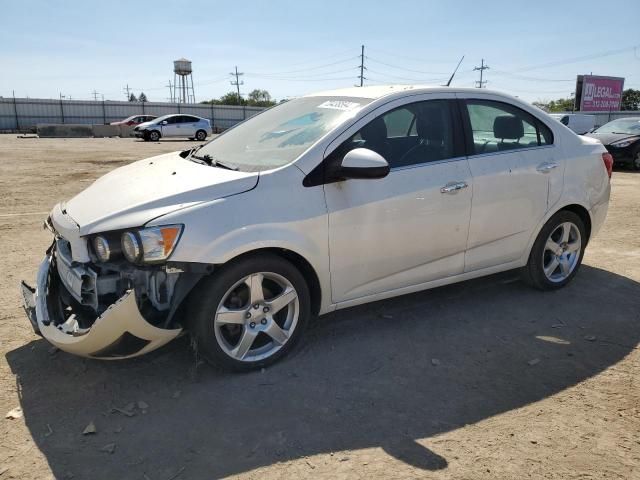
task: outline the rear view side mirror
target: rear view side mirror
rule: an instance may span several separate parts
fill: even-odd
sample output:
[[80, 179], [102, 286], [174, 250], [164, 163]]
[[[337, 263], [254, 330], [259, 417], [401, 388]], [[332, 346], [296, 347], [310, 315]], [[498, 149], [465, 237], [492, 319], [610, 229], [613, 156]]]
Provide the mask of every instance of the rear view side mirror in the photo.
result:
[[342, 178], [349, 179], [378, 179], [386, 177], [390, 171], [390, 167], [387, 161], [380, 155], [372, 150], [364, 148], [357, 148], [348, 152], [343, 159], [341, 165], [339, 174]]
[[162, 126], [163, 124], [163, 126], [168, 124], [169, 123], [165, 120], [166, 121], [162, 121], [161, 124]]

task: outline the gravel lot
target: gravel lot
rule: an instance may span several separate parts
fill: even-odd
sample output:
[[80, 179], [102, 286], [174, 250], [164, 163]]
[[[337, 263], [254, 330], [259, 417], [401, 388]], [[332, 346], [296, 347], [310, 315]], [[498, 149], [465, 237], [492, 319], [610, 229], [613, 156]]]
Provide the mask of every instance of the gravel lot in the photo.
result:
[[[570, 286], [555, 293], [542, 293], [528, 288], [508, 273], [342, 311], [316, 321], [296, 354], [265, 371], [241, 375], [222, 374], [196, 362], [184, 337], [147, 357], [125, 362], [90, 361], [53, 351], [45, 341], [34, 335], [20, 306], [19, 280], [32, 280], [50, 238], [40, 225], [55, 202], [69, 198], [105, 172], [134, 160], [195, 145], [191, 142], [165, 141], [153, 144], [127, 139], [19, 139], [14, 135], [0, 135], [0, 350], [0, 478], [139, 479], [283, 478], [586, 479], [640, 479], [640, 174], [621, 170], [614, 173], [612, 199], [606, 226], [589, 245], [582, 270]], [[23, 417], [5, 420], [4, 413], [21, 406]], [[82, 435], [92, 421], [97, 433]]]

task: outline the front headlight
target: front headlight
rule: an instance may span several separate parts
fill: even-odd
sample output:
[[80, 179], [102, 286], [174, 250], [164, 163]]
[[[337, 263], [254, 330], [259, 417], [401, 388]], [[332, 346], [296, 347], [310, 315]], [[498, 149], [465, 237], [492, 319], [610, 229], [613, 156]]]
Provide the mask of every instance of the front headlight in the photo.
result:
[[178, 242], [183, 229], [183, 225], [168, 225], [166, 226], [150, 227], [137, 230], [129, 231], [123, 233], [121, 239], [121, 244], [124, 255], [131, 263], [155, 263], [164, 261], [170, 256]]
[[637, 141], [637, 139], [632, 139], [628, 140], [625, 140], [617, 142], [612, 143], [611, 145], [618, 148], [623, 148], [628, 146]]
[[111, 249], [108, 240], [104, 237], [99, 235], [93, 238], [93, 243], [94, 251], [97, 257], [100, 262], [106, 262], [110, 259], [111, 255]]

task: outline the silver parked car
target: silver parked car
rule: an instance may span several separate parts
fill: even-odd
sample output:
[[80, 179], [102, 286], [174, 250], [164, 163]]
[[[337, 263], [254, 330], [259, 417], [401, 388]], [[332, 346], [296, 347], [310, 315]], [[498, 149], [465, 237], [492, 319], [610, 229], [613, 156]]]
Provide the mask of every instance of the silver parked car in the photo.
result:
[[157, 141], [164, 137], [186, 137], [200, 141], [203, 141], [212, 134], [212, 128], [209, 120], [192, 115], [176, 114], [172, 114], [159, 117], [151, 121], [142, 123], [135, 128], [133, 134], [135, 137], [144, 139], [146, 141]]

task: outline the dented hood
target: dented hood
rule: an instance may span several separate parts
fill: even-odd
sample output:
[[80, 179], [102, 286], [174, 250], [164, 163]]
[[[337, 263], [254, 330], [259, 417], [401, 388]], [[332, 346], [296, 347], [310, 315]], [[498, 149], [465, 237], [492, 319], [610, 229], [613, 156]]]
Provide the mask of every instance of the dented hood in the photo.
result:
[[79, 225], [80, 235], [140, 226], [155, 218], [178, 209], [248, 191], [255, 187], [258, 181], [258, 173], [253, 172], [249, 173], [233, 171], [199, 164], [185, 159], [176, 152], [139, 161], [117, 169], [101, 177], [86, 189], [62, 206], [63, 210]]

